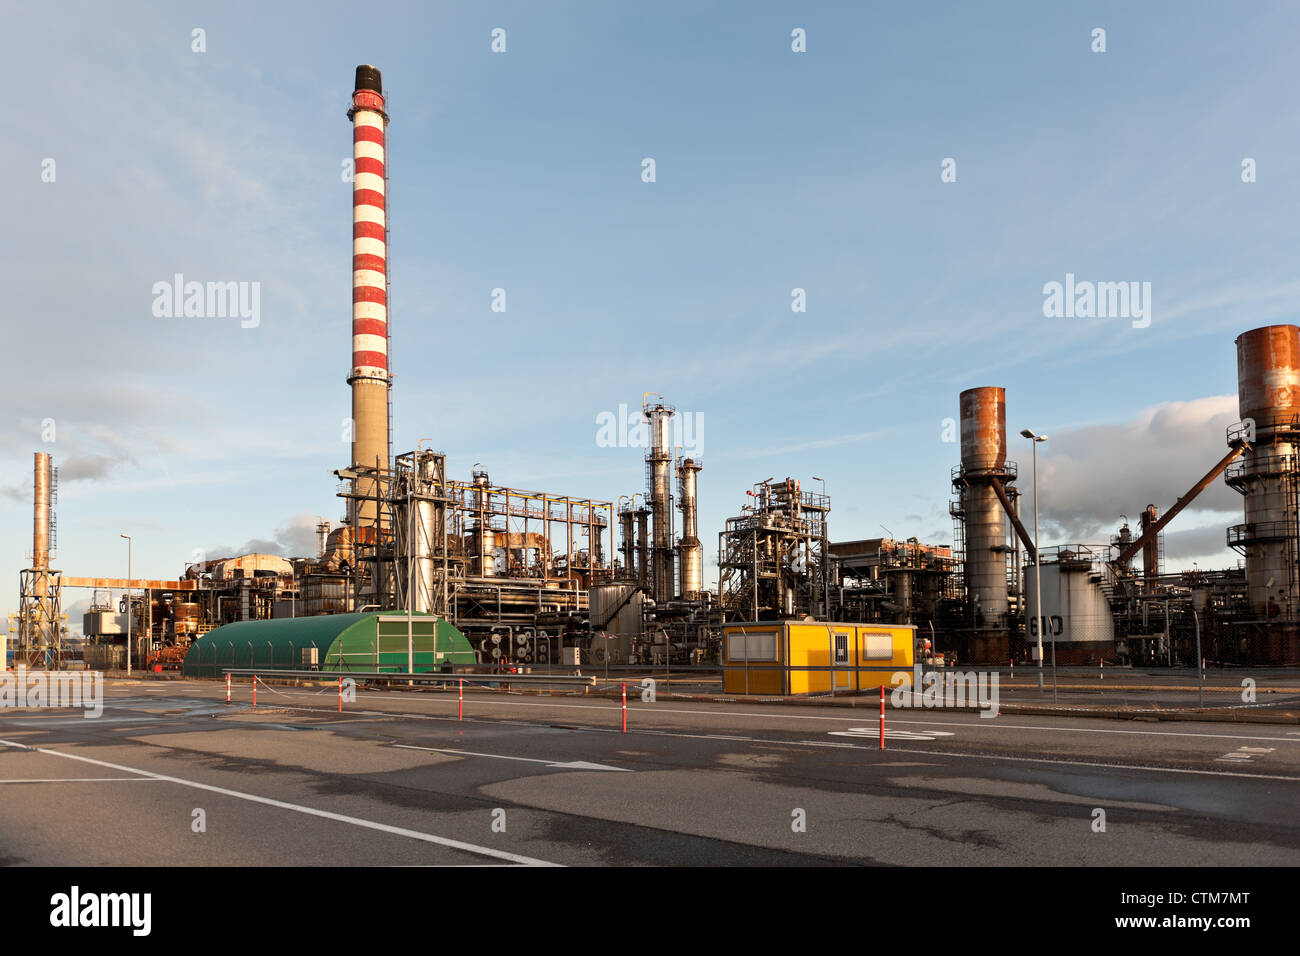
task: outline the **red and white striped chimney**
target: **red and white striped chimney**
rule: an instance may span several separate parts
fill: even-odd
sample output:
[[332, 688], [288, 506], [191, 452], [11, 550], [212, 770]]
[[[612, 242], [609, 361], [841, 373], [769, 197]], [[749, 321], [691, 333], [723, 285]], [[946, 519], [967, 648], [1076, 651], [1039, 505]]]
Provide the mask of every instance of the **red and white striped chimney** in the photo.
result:
[[[391, 384], [388, 359], [389, 344], [387, 303], [385, 129], [387, 122], [380, 70], [363, 64], [356, 68], [356, 80], [349, 117], [353, 124], [354, 181], [353, 186], [353, 296], [352, 361], [348, 381], [352, 388], [353, 408], [353, 466], [388, 467], [389, 450], [388, 389]], [[373, 502], [362, 504], [361, 524], [371, 524], [375, 519]], [[373, 486], [360, 490], [373, 495]]]

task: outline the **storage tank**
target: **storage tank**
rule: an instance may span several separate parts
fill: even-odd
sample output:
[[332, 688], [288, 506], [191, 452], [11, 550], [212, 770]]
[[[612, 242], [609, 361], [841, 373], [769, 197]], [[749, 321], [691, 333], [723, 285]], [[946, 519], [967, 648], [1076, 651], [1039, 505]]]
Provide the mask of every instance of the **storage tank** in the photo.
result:
[[495, 532], [489, 527], [480, 526], [471, 530], [471, 551], [474, 556], [472, 567], [472, 573], [481, 576], [491, 576], [496, 574], [496, 562], [495, 558], [496, 540]]
[[591, 625], [593, 630], [602, 630], [611, 634], [634, 637], [640, 637], [642, 630], [642, 609], [644, 602], [644, 594], [636, 585], [625, 583], [600, 583], [592, 586], [588, 591]]
[[197, 635], [201, 616], [201, 609], [199, 603], [189, 602], [177, 602], [172, 605], [174, 633], [177, 638]]
[[[1050, 660], [1049, 643], [1054, 639], [1057, 644], [1057, 663], [1086, 663], [1097, 656], [1108, 656], [1114, 641], [1114, 622], [1108, 599], [1101, 585], [1110, 571], [1105, 566], [1083, 558], [1071, 558], [1063, 553], [1060, 561], [1042, 564], [1042, 610], [1039, 614], [1035, 587], [1026, 587], [1030, 644], [1037, 643], [1037, 621], [1046, 619], [1043, 629], [1044, 660]], [[1025, 566], [1025, 580], [1033, 580], [1033, 564]]]

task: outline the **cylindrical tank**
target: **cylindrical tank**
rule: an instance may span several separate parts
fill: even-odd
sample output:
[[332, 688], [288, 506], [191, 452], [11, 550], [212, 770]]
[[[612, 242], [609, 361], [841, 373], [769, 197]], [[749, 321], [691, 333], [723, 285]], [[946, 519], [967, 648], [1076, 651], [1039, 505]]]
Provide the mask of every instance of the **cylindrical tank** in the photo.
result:
[[496, 573], [495, 551], [496, 547], [495, 532], [489, 527], [480, 526], [472, 529], [472, 553], [474, 554], [473, 573], [482, 576], [490, 576]]
[[[1038, 635], [1037, 621], [1043, 620], [1043, 643], [1045, 660], [1050, 653], [1049, 645], [1053, 637], [1058, 644], [1094, 643], [1107, 650], [1114, 641], [1113, 618], [1109, 603], [1100, 583], [1092, 579], [1108, 572], [1100, 565], [1071, 569], [1058, 563], [1042, 565], [1042, 610], [1039, 614], [1035, 585], [1026, 588], [1030, 642], [1036, 644]], [[1026, 580], [1032, 580], [1035, 572], [1031, 563], [1025, 567]]]
[[191, 602], [177, 602], [172, 605], [172, 611], [174, 626], [174, 634], [178, 638], [197, 634], [201, 613], [200, 604]]
[[1242, 421], [1253, 420], [1255, 439], [1245, 454], [1241, 475], [1244, 497], [1245, 526], [1241, 543], [1244, 548], [1249, 601], [1255, 614], [1264, 618], [1293, 618], [1298, 611], [1293, 586], [1297, 579], [1292, 556], [1297, 529], [1293, 490], [1296, 477], [1295, 419], [1300, 413], [1300, 328], [1294, 325], [1276, 325], [1247, 331], [1236, 338], [1238, 367], [1239, 411]]
[[36, 452], [34, 463], [33, 557], [33, 567], [40, 569], [48, 567], [50, 544], [49, 536], [51, 504], [51, 456], [47, 453]]
[[1005, 389], [1001, 387], [977, 387], [960, 392], [961, 464], [968, 470], [996, 469], [1006, 462], [1006, 424]]
[[641, 635], [644, 595], [636, 585], [625, 583], [600, 583], [592, 586], [588, 592], [591, 626], [596, 630], [603, 630], [611, 634], [633, 637]]
[[1236, 338], [1238, 370], [1239, 412], [1242, 419], [1254, 418], [1258, 426], [1271, 424], [1280, 417], [1288, 418], [1300, 411], [1300, 328], [1294, 325], [1278, 325], [1259, 328], [1244, 333]]

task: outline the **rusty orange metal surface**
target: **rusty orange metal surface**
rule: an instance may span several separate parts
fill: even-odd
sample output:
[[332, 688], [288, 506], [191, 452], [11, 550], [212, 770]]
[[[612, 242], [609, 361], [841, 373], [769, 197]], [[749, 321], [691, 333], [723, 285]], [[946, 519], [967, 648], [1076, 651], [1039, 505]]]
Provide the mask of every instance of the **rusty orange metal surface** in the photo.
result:
[[963, 466], [969, 469], [987, 469], [1001, 467], [1006, 462], [1006, 422], [1005, 389], [1001, 387], [980, 387], [966, 390], [960, 394], [961, 458]]
[[133, 589], [144, 589], [168, 591], [192, 591], [197, 589], [197, 582], [193, 580], [182, 580], [132, 579], [76, 577], [64, 575], [61, 579], [61, 587], [66, 588]]
[[1238, 366], [1239, 398], [1239, 413], [1241, 417], [1266, 421], [1300, 412], [1300, 328], [1293, 325], [1277, 325], [1259, 328], [1244, 333], [1236, 338]]

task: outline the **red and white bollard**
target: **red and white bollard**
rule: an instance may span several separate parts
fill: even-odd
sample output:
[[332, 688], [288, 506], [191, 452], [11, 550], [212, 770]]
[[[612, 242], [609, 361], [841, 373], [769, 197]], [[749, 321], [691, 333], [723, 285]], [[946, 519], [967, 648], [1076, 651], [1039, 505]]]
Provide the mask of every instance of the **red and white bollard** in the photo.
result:
[[257, 678], [254, 674], [252, 685], [252, 692], [253, 708], [256, 709], [257, 703], [257, 696], [256, 692], [257, 684]]
[[627, 733], [627, 702], [626, 683], [622, 683], [622, 732]]
[[338, 679], [338, 707], [339, 713], [343, 713], [343, 695], [342, 678], [341, 675]]
[[885, 689], [882, 684], [880, 687], [880, 749], [885, 750]]
[[458, 702], [458, 719], [463, 720], [463, 691], [464, 681], [459, 679]]
[[226, 702], [227, 704], [231, 703], [231, 676], [228, 672], [226, 679]]

